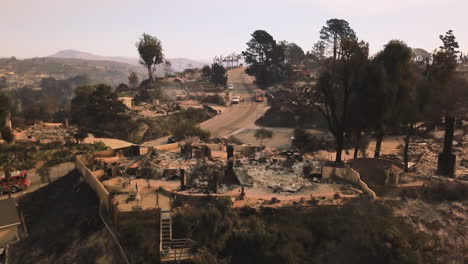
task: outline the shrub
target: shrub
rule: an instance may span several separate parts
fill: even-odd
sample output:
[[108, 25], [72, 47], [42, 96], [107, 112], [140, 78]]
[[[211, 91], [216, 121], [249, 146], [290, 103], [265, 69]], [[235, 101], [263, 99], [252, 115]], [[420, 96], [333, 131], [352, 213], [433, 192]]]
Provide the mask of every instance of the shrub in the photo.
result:
[[330, 150], [334, 148], [333, 140], [326, 139], [328, 138], [315, 136], [305, 130], [301, 129], [294, 129], [294, 139], [293, 144], [299, 151], [303, 152], [312, 152], [320, 150]]
[[185, 228], [185, 232], [189, 231], [189, 225], [192, 231], [185, 234], [197, 241], [203, 247], [207, 247], [212, 253], [209, 257], [217, 256], [219, 263], [354, 263], [427, 263], [431, 260], [427, 254], [428, 237], [414, 231], [406, 224], [393, 215], [391, 208], [364, 200], [359, 200], [342, 207], [320, 207], [313, 209], [304, 209], [288, 207], [278, 208], [263, 208], [259, 214], [255, 213], [248, 214], [242, 213], [245, 217], [240, 217], [238, 213], [231, 208], [229, 202], [221, 202], [209, 203], [203, 207], [187, 208], [174, 219], [174, 228]]
[[228, 143], [241, 145], [244, 143], [241, 140], [236, 137], [232, 135], [228, 137], [227, 140]]
[[460, 182], [452, 181], [454, 182], [440, 183], [431, 185], [420, 188], [413, 188], [402, 191], [401, 196], [406, 198], [417, 199], [422, 199], [429, 202], [454, 201], [464, 201], [468, 200], [468, 185], [464, 184]]
[[174, 137], [177, 141], [181, 141], [192, 137], [196, 137], [200, 138], [200, 140], [204, 141], [208, 141], [210, 137], [210, 133], [209, 132], [202, 129], [194, 122], [189, 120], [182, 120], [171, 129], [171, 132]]
[[221, 105], [225, 105], [225, 102], [222, 96], [218, 95], [211, 95], [204, 97], [201, 101], [201, 103], [205, 103]]

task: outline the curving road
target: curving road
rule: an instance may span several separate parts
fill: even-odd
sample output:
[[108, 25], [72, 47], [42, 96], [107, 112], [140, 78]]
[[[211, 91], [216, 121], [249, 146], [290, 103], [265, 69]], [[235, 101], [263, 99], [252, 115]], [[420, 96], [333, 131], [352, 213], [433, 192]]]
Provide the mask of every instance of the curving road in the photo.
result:
[[256, 88], [253, 84], [250, 77], [244, 72], [246, 68], [238, 68], [228, 72], [228, 82], [234, 85], [234, 90], [230, 92], [233, 95], [239, 95], [246, 100], [245, 101], [235, 105], [228, 107], [219, 115], [202, 123], [201, 127], [209, 131], [213, 137], [225, 137], [237, 134], [247, 129], [256, 129], [255, 122], [260, 116], [264, 114], [268, 107], [266, 103], [258, 103], [253, 100], [253, 95]]
[[[236, 68], [228, 72], [228, 83], [234, 84], [234, 89], [230, 94], [239, 95], [246, 100], [239, 104], [227, 107], [221, 114], [200, 124], [201, 128], [209, 131], [212, 137], [225, 137], [234, 136], [241, 140], [243, 143], [254, 144], [258, 143], [254, 136], [254, 131], [259, 128], [254, 122], [265, 113], [268, 108], [267, 102], [259, 103], [255, 102], [253, 97], [256, 87], [253, 83], [253, 78], [249, 76], [245, 73], [245, 68]], [[287, 148], [291, 145], [289, 141], [292, 134], [292, 129], [286, 128], [266, 128], [274, 132], [273, 138], [265, 143], [267, 146], [282, 149]], [[168, 137], [159, 139], [144, 143], [143, 145], [152, 146], [166, 144]]]

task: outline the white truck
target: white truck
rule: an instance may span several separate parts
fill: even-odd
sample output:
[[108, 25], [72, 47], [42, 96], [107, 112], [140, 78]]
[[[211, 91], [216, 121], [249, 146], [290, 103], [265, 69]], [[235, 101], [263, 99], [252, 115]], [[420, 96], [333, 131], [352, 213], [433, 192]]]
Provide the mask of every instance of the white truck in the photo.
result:
[[238, 95], [234, 95], [231, 100], [231, 104], [239, 104], [241, 101], [241, 97]]

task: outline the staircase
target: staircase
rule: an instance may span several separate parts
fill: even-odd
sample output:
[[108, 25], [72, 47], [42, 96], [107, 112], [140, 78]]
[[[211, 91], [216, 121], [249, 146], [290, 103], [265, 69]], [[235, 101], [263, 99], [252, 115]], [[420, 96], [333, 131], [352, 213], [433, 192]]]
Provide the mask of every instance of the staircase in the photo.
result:
[[192, 250], [196, 244], [193, 240], [182, 238], [184, 239], [172, 239], [172, 230], [171, 213], [167, 210], [162, 210], [160, 218], [160, 257], [161, 263], [186, 263], [193, 259], [193, 254]]
[[165, 252], [169, 251], [171, 245], [172, 235], [172, 230], [171, 215], [170, 211], [163, 211], [161, 212], [160, 223], [160, 238], [161, 252]]

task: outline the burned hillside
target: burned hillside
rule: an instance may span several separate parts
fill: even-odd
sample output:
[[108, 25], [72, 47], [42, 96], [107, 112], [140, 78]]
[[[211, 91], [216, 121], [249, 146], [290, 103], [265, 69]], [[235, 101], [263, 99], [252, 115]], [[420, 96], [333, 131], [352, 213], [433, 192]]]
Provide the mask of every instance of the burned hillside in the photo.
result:
[[19, 209], [23, 214], [29, 237], [13, 245], [10, 256], [12, 263], [88, 263], [124, 263], [115, 243], [99, 217], [99, 203], [94, 192], [90, 188], [82, 179], [77, 171], [73, 171], [68, 175], [41, 189], [27, 195], [19, 201]]

